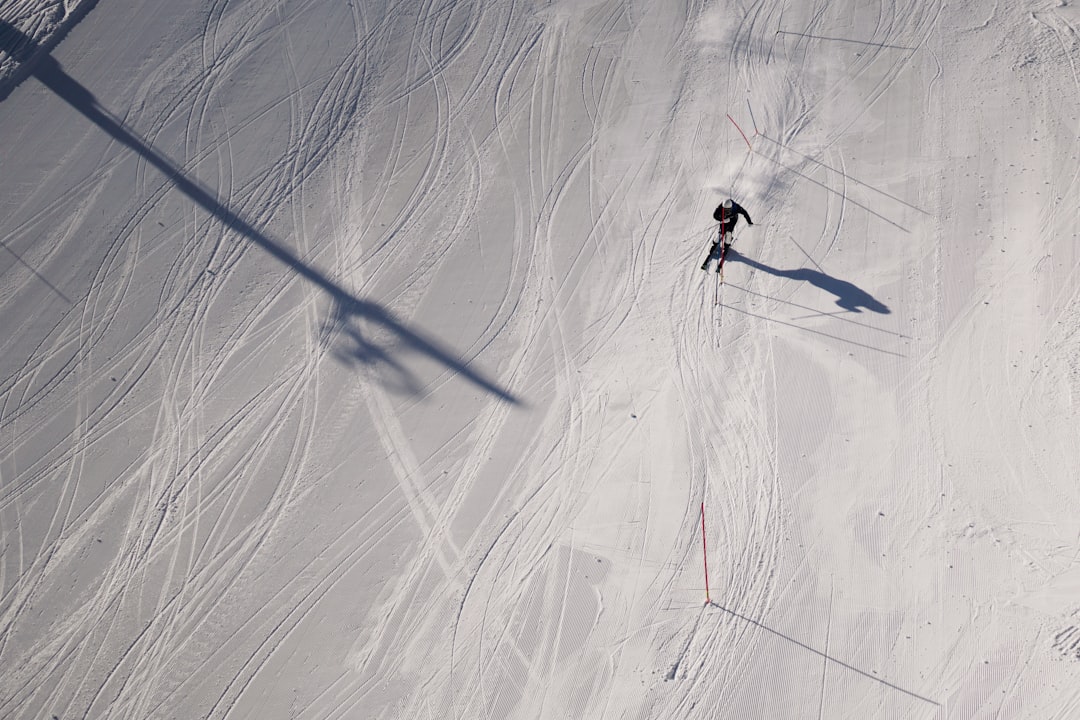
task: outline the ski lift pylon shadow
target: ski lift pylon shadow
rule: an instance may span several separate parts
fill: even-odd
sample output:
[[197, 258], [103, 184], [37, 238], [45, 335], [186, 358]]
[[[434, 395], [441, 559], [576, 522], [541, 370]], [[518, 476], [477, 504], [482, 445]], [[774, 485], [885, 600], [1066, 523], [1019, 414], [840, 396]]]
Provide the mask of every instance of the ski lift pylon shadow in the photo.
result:
[[[358, 298], [301, 258], [279, 241], [260, 231], [218, 199], [213, 192], [185, 174], [183, 168], [151, 146], [103, 107], [89, 90], [68, 74], [50, 53], [21, 31], [0, 19], [0, 49], [20, 64], [12, 84], [30, 77], [34, 78], [115, 140], [137, 153], [194, 203], [217, 218], [226, 227], [240, 234], [288, 267], [299, 276], [324, 291], [333, 301], [333, 325], [354, 341], [361, 333], [349, 323], [367, 321], [389, 332], [399, 346], [430, 357], [483, 390], [510, 404], [522, 404], [517, 397], [470, 365], [437, 340], [407, 327], [388, 310], [375, 302]], [[368, 341], [357, 359], [367, 364], [386, 363], [391, 359], [388, 347], [373, 348]], [[400, 373], [401, 365], [395, 361], [388, 364], [396, 372]], [[0, 102], [11, 92], [9, 87], [0, 92]], [[411, 390], [419, 392], [420, 388], [410, 382]]]

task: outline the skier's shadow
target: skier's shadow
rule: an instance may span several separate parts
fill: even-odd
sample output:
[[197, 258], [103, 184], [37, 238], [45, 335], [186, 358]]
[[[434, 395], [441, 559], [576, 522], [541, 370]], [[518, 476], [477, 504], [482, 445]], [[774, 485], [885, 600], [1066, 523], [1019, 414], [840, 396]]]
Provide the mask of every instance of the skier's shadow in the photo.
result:
[[726, 262], [739, 262], [774, 276], [800, 281], [807, 282], [835, 296], [835, 304], [849, 312], [861, 313], [862, 309], [881, 314], [890, 314], [891, 310], [884, 304], [862, 289], [849, 282], [835, 278], [819, 271], [806, 268], [787, 270], [778, 269], [747, 257], [739, 253], [732, 247], [727, 250]]
[[[323, 328], [340, 342], [335, 355], [341, 360], [378, 369], [385, 383], [414, 394], [421, 394], [424, 386], [398, 357], [407, 353], [418, 354], [434, 360], [453, 373], [502, 401], [517, 405], [521, 400], [437, 339], [407, 325], [382, 305], [358, 297], [300, 257], [287, 245], [257, 228], [218, 198], [214, 192], [186, 173], [183, 167], [152, 146], [100, 104], [92, 93], [69, 74], [49, 52], [49, 48], [39, 46], [32, 38], [0, 19], [0, 49], [20, 64], [14, 76], [0, 87], [0, 101], [6, 98], [15, 84], [31, 76], [116, 141], [135, 152], [169, 181], [173, 187], [232, 231], [238, 233], [289, 268], [299, 277], [323, 291], [332, 300], [333, 308]], [[14, 254], [6, 245], [0, 245]]]

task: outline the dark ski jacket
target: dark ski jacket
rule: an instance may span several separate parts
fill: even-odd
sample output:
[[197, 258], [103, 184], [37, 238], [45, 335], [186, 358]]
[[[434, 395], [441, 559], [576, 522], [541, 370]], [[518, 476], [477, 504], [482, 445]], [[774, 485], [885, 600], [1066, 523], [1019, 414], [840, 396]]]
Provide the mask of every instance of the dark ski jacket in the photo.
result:
[[744, 217], [749, 225], [754, 225], [746, 209], [733, 200], [731, 209], [725, 209], [722, 204], [718, 206], [714, 212], [713, 216], [715, 220], [721, 223], [720, 232], [726, 234], [732, 232], [736, 224], [740, 214]]

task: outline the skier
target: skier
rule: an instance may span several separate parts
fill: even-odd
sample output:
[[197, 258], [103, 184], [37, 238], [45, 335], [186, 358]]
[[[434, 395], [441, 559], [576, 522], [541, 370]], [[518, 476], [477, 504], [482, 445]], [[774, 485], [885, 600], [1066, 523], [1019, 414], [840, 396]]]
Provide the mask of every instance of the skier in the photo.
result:
[[[743, 215], [750, 226], [754, 224], [746, 210], [732, 199], [728, 198], [720, 205], [716, 209], [713, 214], [714, 219], [720, 223], [718, 235], [700, 269], [707, 271], [708, 261], [717, 255], [719, 261], [717, 267], [717, 273], [721, 272], [724, 257], [731, 244], [731, 235], [738, 220], [738, 214]], [[719, 256], [716, 254], [720, 248]]]

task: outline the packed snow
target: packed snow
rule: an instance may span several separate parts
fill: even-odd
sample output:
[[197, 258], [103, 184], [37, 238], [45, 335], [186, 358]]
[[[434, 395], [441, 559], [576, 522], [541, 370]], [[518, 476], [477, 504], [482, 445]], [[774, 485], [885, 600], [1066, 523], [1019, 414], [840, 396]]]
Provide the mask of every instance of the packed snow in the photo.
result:
[[[14, 0], [0, 10], [0, 718], [189, 718], [1063, 719], [1080, 717], [1080, 8], [1073, 0], [652, 2], [641, 0], [331, 0], [168, 3]], [[749, 210], [720, 275], [698, 269], [717, 233], [712, 210], [729, 196]]]

